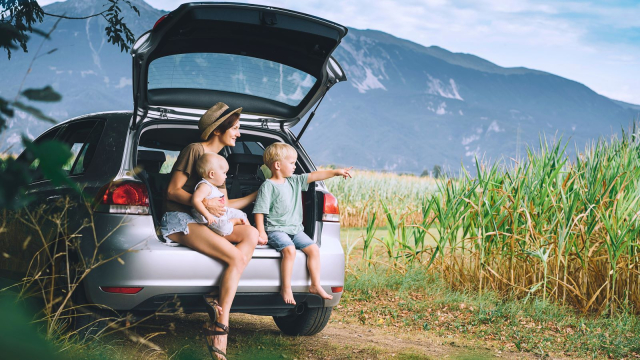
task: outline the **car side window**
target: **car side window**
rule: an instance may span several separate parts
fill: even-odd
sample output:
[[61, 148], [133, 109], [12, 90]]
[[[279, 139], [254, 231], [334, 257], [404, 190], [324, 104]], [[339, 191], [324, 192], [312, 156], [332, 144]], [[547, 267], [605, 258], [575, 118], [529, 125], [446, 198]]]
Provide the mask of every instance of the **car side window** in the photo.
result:
[[63, 166], [63, 170], [70, 175], [83, 175], [90, 165], [98, 145], [99, 140], [104, 128], [104, 121], [94, 120], [88, 120], [70, 124], [66, 127], [58, 137], [63, 142], [67, 144], [70, 148], [73, 156]]

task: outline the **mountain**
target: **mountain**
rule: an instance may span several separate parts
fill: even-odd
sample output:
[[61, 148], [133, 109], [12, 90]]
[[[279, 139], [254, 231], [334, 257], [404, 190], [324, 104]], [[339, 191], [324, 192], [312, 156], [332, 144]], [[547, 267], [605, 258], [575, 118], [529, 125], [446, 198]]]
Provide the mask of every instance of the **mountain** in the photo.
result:
[[[462, 163], [471, 169], [476, 157], [492, 160], [524, 154], [526, 144], [535, 145], [543, 132], [548, 137], [563, 136], [581, 147], [587, 142], [600, 136], [607, 136], [626, 126], [640, 114], [640, 106], [614, 101], [598, 94], [581, 84], [549, 73], [520, 67], [504, 68], [471, 54], [453, 53], [436, 46], [426, 47], [379, 31], [349, 29], [349, 33], [334, 54], [346, 72], [349, 82], [338, 84], [330, 90], [301, 141], [317, 164], [353, 165], [357, 167], [418, 173], [437, 164], [456, 169]], [[56, 47], [59, 51], [36, 58], [32, 72], [27, 76], [24, 88], [51, 85], [64, 96], [61, 102], [40, 107], [49, 115], [60, 120], [86, 113], [109, 110], [132, 109], [131, 57], [106, 42], [105, 21], [99, 17], [85, 20], [62, 20], [39, 54], [45, 54]], [[1, 59], [0, 75], [4, 79], [0, 97], [13, 98], [42, 39], [35, 35], [29, 44], [30, 53], [14, 52], [12, 60]], [[2, 149], [17, 143], [22, 132], [33, 137], [50, 126], [21, 113], [2, 135]], [[149, 28], [165, 13], [139, 0], [133, 0], [141, 13], [140, 19], [124, 6], [125, 20], [137, 37]], [[46, 6], [47, 12], [72, 16], [84, 16], [101, 11], [102, 0], [71, 0]], [[55, 19], [47, 18], [40, 28], [48, 32]]]

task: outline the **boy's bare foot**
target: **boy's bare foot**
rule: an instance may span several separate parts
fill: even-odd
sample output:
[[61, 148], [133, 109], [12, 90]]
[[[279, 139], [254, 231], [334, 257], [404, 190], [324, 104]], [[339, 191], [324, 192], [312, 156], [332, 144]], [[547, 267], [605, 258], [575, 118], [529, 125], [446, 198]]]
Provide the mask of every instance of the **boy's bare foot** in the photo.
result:
[[310, 285], [309, 292], [311, 293], [319, 295], [320, 297], [324, 299], [330, 300], [334, 297], [333, 296], [328, 294], [321, 286], [317, 286], [313, 285], [311, 287]]
[[287, 288], [289, 289], [283, 289], [281, 290], [281, 294], [286, 304], [296, 305], [293, 294], [291, 288]]

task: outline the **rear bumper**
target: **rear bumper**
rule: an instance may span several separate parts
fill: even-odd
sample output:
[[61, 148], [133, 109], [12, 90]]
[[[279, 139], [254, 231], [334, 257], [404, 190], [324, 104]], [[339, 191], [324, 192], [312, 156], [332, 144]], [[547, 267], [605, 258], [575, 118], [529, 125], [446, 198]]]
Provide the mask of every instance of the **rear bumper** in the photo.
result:
[[[95, 218], [96, 234], [111, 234], [99, 247], [98, 254], [104, 259], [118, 256], [122, 262], [115, 259], [98, 266], [87, 275], [84, 286], [89, 303], [105, 305], [115, 310], [149, 310], [155, 306], [159, 307], [175, 295], [198, 295], [215, 292], [225, 267], [223, 263], [185, 247], [170, 247], [159, 241], [155, 233], [148, 231], [154, 229], [151, 216], [130, 216], [101, 214]], [[280, 286], [280, 254], [273, 249], [259, 245], [241, 277], [232, 310], [250, 313], [258, 313], [262, 310], [282, 309], [289, 311], [294, 308], [286, 305], [279, 296]], [[321, 239], [321, 280], [323, 288], [332, 295], [331, 287], [343, 287], [345, 267], [344, 253], [339, 241], [339, 224], [317, 222], [315, 239]], [[315, 297], [308, 293], [310, 282], [304, 253], [297, 251], [292, 280], [292, 289], [303, 301]], [[115, 294], [102, 291], [100, 286], [133, 287], [143, 287], [137, 294]], [[342, 293], [336, 293], [331, 301], [323, 301], [321, 306], [332, 307], [338, 304]], [[84, 254], [90, 253], [92, 240], [83, 238], [82, 250]], [[273, 298], [273, 304], [268, 306], [262, 301]]]
[[[234, 299], [231, 312], [239, 312], [257, 315], [278, 316], [285, 316], [294, 313], [301, 306], [311, 308], [328, 307], [325, 301], [317, 295], [306, 293], [293, 293], [297, 306], [285, 304], [279, 293], [245, 293], [237, 293]], [[182, 312], [186, 313], [205, 312], [202, 294], [167, 294], [151, 297], [130, 310], [137, 313], [149, 313], [160, 312], [167, 313]], [[332, 295], [340, 297], [341, 293]]]

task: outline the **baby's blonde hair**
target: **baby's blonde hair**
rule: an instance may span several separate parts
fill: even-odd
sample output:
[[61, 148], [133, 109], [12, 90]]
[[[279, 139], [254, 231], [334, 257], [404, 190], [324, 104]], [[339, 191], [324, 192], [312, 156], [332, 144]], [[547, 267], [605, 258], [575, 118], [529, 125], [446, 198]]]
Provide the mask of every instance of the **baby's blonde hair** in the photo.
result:
[[291, 145], [284, 143], [273, 143], [266, 148], [263, 155], [263, 160], [265, 164], [271, 169], [276, 161], [281, 161], [288, 155], [293, 155], [297, 157], [297, 153], [295, 149]]
[[210, 152], [205, 152], [198, 160], [196, 164], [196, 172], [205, 179], [210, 171], [220, 171], [227, 163], [225, 158], [217, 154]]

